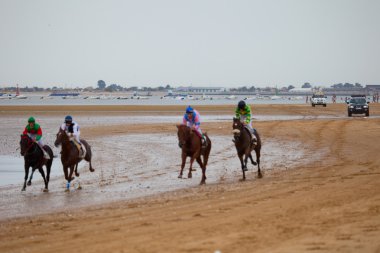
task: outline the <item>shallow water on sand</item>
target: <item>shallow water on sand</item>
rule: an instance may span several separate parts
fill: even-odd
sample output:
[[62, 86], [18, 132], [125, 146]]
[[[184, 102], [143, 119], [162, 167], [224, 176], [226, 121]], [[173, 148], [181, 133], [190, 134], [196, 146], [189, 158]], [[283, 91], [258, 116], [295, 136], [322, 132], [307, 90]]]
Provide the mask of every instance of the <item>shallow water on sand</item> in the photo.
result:
[[[93, 140], [94, 154], [93, 165], [96, 171], [93, 173], [89, 172], [87, 163], [81, 162], [80, 177], [73, 181], [72, 189], [69, 193], [65, 192], [65, 181], [62, 175], [51, 178], [48, 193], [42, 192], [43, 182], [37, 176], [32, 186], [26, 188], [26, 192], [21, 192], [21, 185], [1, 187], [0, 204], [0, 219], [40, 214], [55, 211], [70, 210], [75, 208], [147, 196], [183, 188], [197, 187], [201, 179], [201, 170], [198, 164], [193, 165], [196, 169], [191, 179], [187, 179], [189, 165], [187, 161], [184, 173], [184, 179], [177, 179], [180, 167], [180, 150], [177, 144], [177, 137], [172, 135], [152, 134], [148, 142], [145, 135], [137, 134], [133, 135], [115, 136]], [[213, 144], [207, 171], [207, 184], [235, 182], [242, 178], [240, 163], [230, 136], [212, 136], [211, 140]], [[264, 176], [271, 171], [293, 168], [303, 155], [301, 143], [287, 143], [274, 140], [267, 140], [263, 143], [261, 165]], [[248, 164], [247, 180], [257, 180], [257, 168], [250, 164]], [[79, 181], [83, 189], [76, 190]], [[317, 154], [313, 158], [318, 159]]]
[[[0, 188], [7, 185], [17, 185], [21, 188], [24, 181], [25, 172], [24, 171], [24, 161], [23, 157], [19, 157], [3, 155], [0, 155], [0, 159], [1, 163], [0, 168]], [[63, 173], [61, 165], [61, 161], [58, 159], [54, 159], [52, 164], [50, 176], [52, 177], [60, 175], [63, 175]], [[37, 180], [42, 179], [41, 175], [37, 169], [33, 176], [33, 181]], [[31, 170], [30, 168], [28, 180], [31, 174]], [[46, 174], [46, 170], [44, 166], [45, 175]]]

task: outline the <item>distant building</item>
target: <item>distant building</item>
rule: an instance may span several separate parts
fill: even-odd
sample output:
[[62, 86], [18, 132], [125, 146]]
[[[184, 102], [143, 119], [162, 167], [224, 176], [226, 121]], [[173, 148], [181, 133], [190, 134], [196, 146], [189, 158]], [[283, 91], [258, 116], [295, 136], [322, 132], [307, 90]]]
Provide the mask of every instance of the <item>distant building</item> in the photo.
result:
[[375, 91], [376, 92], [380, 92], [380, 85], [366, 85], [366, 86], [365, 88], [367, 92]]
[[194, 87], [190, 86], [188, 87], [178, 87], [176, 90], [176, 92], [182, 92], [199, 93], [216, 93], [226, 91], [226, 89], [222, 87]]

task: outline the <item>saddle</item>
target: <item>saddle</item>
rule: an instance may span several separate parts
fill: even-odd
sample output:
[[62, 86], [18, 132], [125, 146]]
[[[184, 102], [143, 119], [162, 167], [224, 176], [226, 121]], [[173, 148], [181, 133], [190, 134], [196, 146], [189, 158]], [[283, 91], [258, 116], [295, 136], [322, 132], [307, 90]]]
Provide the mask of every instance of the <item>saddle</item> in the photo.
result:
[[79, 153], [78, 157], [82, 159], [84, 158], [86, 154], [86, 150], [85, 146], [81, 143], [78, 143], [76, 139], [74, 138], [70, 138], [70, 142], [71, 140], [77, 148]]
[[197, 136], [201, 139], [201, 145], [202, 149], [206, 148], [208, 144], [207, 142], [207, 138], [203, 137], [206, 135], [204, 133], [203, 136], [198, 133], [200, 132], [196, 131], [192, 131], [195, 132]]
[[252, 133], [249, 128], [247, 126], [243, 127], [248, 131], [250, 137], [251, 145], [256, 145], [257, 143], [256, 131], [254, 128]]

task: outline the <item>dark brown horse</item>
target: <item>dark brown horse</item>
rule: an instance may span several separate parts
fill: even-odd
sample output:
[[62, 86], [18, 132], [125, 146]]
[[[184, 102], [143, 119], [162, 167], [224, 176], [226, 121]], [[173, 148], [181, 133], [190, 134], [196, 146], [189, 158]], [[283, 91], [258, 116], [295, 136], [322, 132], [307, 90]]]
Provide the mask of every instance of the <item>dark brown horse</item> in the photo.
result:
[[[63, 167], [64, 174], [67, 181], [67, 187], [66, 191], [69, 191], [71, 181], [74, 180], [73, 173], [75, 170], [75, 176], [79, 178], [79, 174], [77, 170], [78, 164], [82, 159], [79, 155], [79, 151], [75, 144], [70, 139], [66, 132], [60, 128], [57, 134], [55, 142], [55, 146], [58, 147], [60, 144], [62, 147], [61, 156], [61, 160]], [[81, 139], [81, 143], [85, 146], [86, 152], [84, 159], [89, 163], [89, 171], [94, 172], [91, 162], [92, 156], [91, 147], [86, 141]], [[70, 167], [70, 173], [68, 170]]]
[[[182, 178], [183, 172], [184, 166], [185, 168], [186, 159], [189, 155], [190, 159], [190, 166], [188, 174], [188, 178], [192, 178], [192, 166], [195, 159], [202, 169], [202, 178], [200, 184], [205, 184], [206, 178], [206, 168], [211, 148], [211, 141], [205, 132], [205, 134], [207, 141], [207, 146], [204, 148], [202, 148], [201, 139], [191, 128], [184, 125], [177, 125], [178, 131], [177, 135], [178, 135], [179, 146], [182, 150], [182, 161], [180, 173], [178, 178]], [[202, 162], [201, 156], [203, 156], [203, 160]]]
[[[50, 178], [50, 173], [53, 160], [53, 153], [51, 149], [47, 144], [43, 147], [48, 154], [51, 159], [45, 159], [43, 152], [39, 146], [29, 136], [25, 134], [26, 135], [21, 135], [20, 146], [20, 152], [23, 157], [24, 155], [24, 168], [25, 172], [24, 183], [22, 191], [26, 191], [27, 180], [29, 173], [29, 168], [32, 167], [32, 173], [27, 185], [31, 185], [32, 176], [35, 170], [38, 169], [40, 173], [44, 180], [45, 185], [44, 192], [48, 192], [48, 186]], [[43, 168], [44, 165], [46, 168], [46, 178]]]
[[[260, 168], [260, 163], [261, 141], [260, 137], [256, 129], [254, 133], [257, 139], [256, 145], [251, 143], [251, 134], [249, 130], [242, 124], [238, 118], [234, 118], [233, 121], [233, 127], [232, 125], [233, 130], [235, 146], [237, 151], [238, 156], [240, 160], [243, 173], [243, 180], [246, 179], [245, 175], [245, 171], [247, 171], [247, 162], [249, 157], [252, 163], [252, 164], [258, 166], [258, 177], [261, 178], [262, 176]], [[251, 154], [252, 150], [255, 150], [256, 156], [256, 162], [254, 162]], [[244, 155], [244, 160], [243, 158]]]

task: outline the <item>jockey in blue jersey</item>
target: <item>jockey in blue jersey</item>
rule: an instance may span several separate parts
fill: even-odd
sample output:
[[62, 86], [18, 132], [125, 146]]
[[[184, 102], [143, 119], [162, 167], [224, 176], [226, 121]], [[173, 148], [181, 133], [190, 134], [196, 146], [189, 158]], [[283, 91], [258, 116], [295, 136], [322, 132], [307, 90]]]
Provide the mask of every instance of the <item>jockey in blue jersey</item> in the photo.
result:
[[200, 127], [200, 115], [198, 111], [194, 109], [190, 106], [189, 105], [186, 109], [186, 113], [184, 115], [182, 124], [192, 128], [198, 135], [200, 137], [201, 137], [202, 146], [205, 146], [206, 144], [206, 139], [202, 132], [202, 131]]

